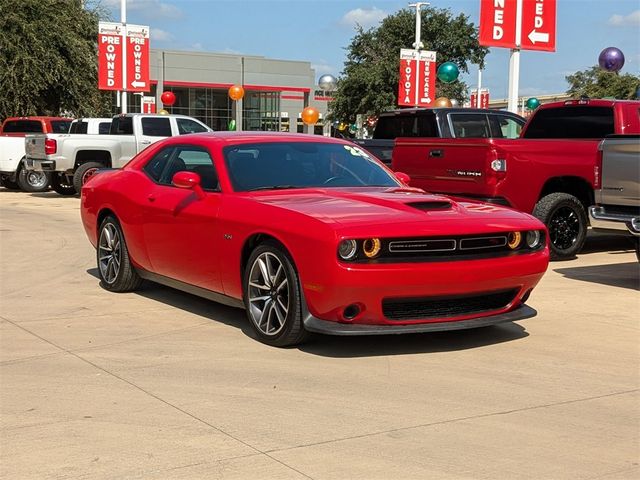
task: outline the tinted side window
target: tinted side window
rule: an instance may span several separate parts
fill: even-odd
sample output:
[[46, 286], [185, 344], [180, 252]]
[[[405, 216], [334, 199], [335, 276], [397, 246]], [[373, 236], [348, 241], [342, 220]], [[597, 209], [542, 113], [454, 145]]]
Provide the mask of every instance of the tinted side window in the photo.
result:
[[3, 131], [5, 133], [42, 133], [43, 131], [42, 125], [40, 121], [34, 120], [14, 120], [16, 121], [11, 121], [4, 124]]
[[612, 107], [571, 106], [557, 108], [541, 109], [534, 114], [525, 133], [523, 138], [603, 138], [608, 135], [615, 133], [614, 126], [614, 115]]
[[413, 113], [383, 116], [380, 116], [374, 132], [373, 139], [394, 139], [398, 137], [438, 137], [438, 131], [435, 116], [431, 111], [418, 114]]
[[212, 191], [219, 190], [217, 174], [211, 157], [206, 150], [198, 147], [190, 146], [184, 146], [182, 147], [176, 147], [174, 155], [172, 155], [168, 168], [163, 173], [159, 183], [166, 185], [171, 185], [173, 177], [177, 172], [184, 171], [188, 171], [196, 173], [200, 176], [202, 189]]
[[457, 138], [488, 138], [491, 136], [488, 122], [486, 114], [466, 114], [450, 114], [450, 119], [453, 135]]
[[163, 171], [165, 170], [172, 155], [175, 149], [174, 147], [170, 147], [162, 150], [152, 157], [144, 167], [143, 169], [148, 176], [155, 181], [159, 182], [162, 176]]
[[54, 120], [50, 122], [53, 134], [54, 133], [68, 133], [71, 121], [68, 121]]
[[110, 134], [115, 135], [133, 135], [133, 121], [132, 117], [123, 116], [121, 117], [115, 117], [112, 121], [110, 129]]
[[170, 137], [171, 135], [171, 129], [170, 122], [169, 118], [144, 117], [141, 121], [142, 125], [142, 134], [147, 136]]
[[491, 129], [491, 136], [495, 138], [509, 138], [507, 139], [519, 138], [524, 123], [516, 120], [516, 119], [502, 115], [489, 115], [489, 122]]
[[109, 134], [110, 132], [110, 130], [111, 122], [100, 122], [98, 128], [98, 134]]
[[177, 118], [177, 122], [178, 130], [180, 135], [194, 133], [198, 133], [205, 132], [208, 130], [204, 126], [192, 120], [188, 119], [181, 118]]
[[69, 133], [76, 134], [86, 134], [88, 130], [88, 122], [82, 121], [72, 122], [69, 132]]

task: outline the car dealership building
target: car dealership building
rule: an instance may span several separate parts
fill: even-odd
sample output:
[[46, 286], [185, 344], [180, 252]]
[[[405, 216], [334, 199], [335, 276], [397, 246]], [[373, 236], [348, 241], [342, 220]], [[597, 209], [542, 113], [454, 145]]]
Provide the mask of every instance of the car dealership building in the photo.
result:
[[[201, 120], [215, 130], [228, 130], [230, 120], [235, 120], [239, 130], [302, 132], [304, 128], [300, 115], [305, 106], [314, 106], [321, 114], [314, 133], [323, 134], [323, 120], [325, 116], [330, 93], [319, 89], [315, 72], [309, 62], [271, 59], [258, 56], [188, 51], [152, 50], [150, 57], [151, 92], [145, 94], [145, 101], [154, 98], [157, 111], [163, 108], [171, 113], [188, 115]], [[128, 98], [129, 112], [142, 112], [142, 95], [129, 93]], [[244, 99], [235, 102], [229, 98], [228, 89], [233, 85], [243, 85], [245, 92]], [[175, 94], [176, 100], [173, 106], [162, 105], [160, 95], [169, 90]]]

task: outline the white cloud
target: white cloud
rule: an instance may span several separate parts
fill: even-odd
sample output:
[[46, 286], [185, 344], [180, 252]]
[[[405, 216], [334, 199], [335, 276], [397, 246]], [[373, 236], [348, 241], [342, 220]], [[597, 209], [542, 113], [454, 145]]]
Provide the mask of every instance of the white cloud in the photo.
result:
[[610, 17], [607, 23], [612, 26], [640, 26], [640, 10], [637, 10], [625, 16], [616, 14]]
[[[139, 15], [146, 18], [160, 18], [179, 19], [183, 17], [184, 15], [183, 11], [178, 7], [170, 3], [167, 3], [160, 0], [127, 0], [127, 12], [134, 12]], [[114, 18], [119, 19], [120, 5], [120, 0], [106, 0], [105, 4], [113, 10], [114, 14]]]
[[318, 77], [324, 74], [331, 74], [337, 76], [339, 72], [338, 71], [339, 69], [334, 66], [327, 63], [323, 61], [318, 62], [320, 63], [312, 63], [311, 68], [315, 70], [316, 74]]
[[340, 22], [342, 25], [352, 27], [359, 25], [365, 29], [378, 25], [388, 14], [388, 13], [375, 7], [370, 8], [357, 8], [346, 13], [342, 18]]
[[153, 41], [158, 41], [162, 42], [169, 41], [173, 40], [174, 38], [173, 34], [164, 30], [157, 28], [151, 28], [150, 35], [150, 39], [153, 43]]
[[192, 43], [191, 48], [194, 50], [201, 51], [205, 50], [202, 44], [203, 43], [197, 42], [193, 44]]

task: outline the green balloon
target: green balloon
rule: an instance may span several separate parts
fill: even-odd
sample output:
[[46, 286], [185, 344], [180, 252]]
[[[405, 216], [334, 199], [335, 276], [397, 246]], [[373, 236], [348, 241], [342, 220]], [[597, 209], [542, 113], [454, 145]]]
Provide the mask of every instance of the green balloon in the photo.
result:
[[450, 83], [458, 79], [459, 74], [459, 70], [457, 65], [452, 62], [445, 62], [438, 67], [437, 72], [437, 78], [441, 81], [445, 83]]
[[533, 97], [526, 100], [526, 108], [529, 110], [534, 110], [540, 105], [540, 101], [537, 98]]
[[353, 124], [349, 126], [349, 133], [354, 134], [357, 132], [357, 125], [355, 124]]
[[236, 121], [233, 119], [229, 121], [228, 126], [228, 130], [231, 131], [235, 131], [236, 129]]

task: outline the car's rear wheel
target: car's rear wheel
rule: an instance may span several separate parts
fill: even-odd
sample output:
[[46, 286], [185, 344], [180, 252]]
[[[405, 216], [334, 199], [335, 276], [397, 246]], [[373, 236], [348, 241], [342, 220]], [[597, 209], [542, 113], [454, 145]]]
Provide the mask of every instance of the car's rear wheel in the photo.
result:
[[268, 241], [259, 245], [251, 254], [243, 275], [244, 301], [249, 321], [259, 340], [266, 344], [281, 347], [299, 344], [306, 338], [307, 334], [302, 323], [302, 315], [301, 298], [298, 274], [291, 258], [282, 246], [272, 241]]
[[19, 190], [20, 188], [18, 184], [14, 181], [10, 179], [9, 175], [4, 175], [0, 177], [0, 184], [4, 187], [9, 190]]
[[58, 172], [54, 172], [51, 177], [50, 184], [51, 188], [56, 192], [61, 195], [66, 196], [75, 195], [76, 190], [69, 178], [66, 174]]
[[39, 192], [46, 191], [49, 187], [51, 174], [47, 172], [31, 170], [28, 170], [22, 166], [17, 176], [17, 181], [20, 188], [26, 192]]
[[582, 248], [586, 239], [588, 224], [585, 208], [575, 196], [565, 193], [557, 192], [545, 196], [536, 204], [533, 215], [542, 221], [548, 227], [550, 240], [550, 252], [552, 260], [563, 260], [573, 258]]
[[121, 227], [117, 219], [113, 216], [109, 215], [103, 221], [100, 226], [97, 250], [97, 263], [102, 287], [110, 291], [119, 292], [125, 292], [134, 290], [138, 288], [142, 282], [142, 280], [131, 263], [127, 247]]
[[82, 187], [95, 172], [99, 169], [105, 167], [101, 163], [95, 162], [88, 162], [79, 166], [74, 173], [73, 178], [73, 185], [76, 191], [76, 192], [80, 193]]

